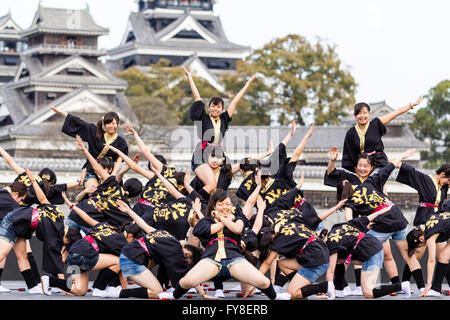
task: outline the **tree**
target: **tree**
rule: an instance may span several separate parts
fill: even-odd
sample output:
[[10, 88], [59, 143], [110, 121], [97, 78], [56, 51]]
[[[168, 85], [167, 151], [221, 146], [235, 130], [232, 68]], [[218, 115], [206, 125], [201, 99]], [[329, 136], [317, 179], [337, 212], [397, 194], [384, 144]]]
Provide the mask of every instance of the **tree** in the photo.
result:
[[[264, 90], [257, 93], [264, 98], [264, 108], [278, 109], [282, 110], [279, 120], [279, 124], [285, 124], [293, 119], [301, 124], [305, 124], [308, 114], [308, 110], [312, 110], [315, 124], [337, 124], [342, 116], [346, 115], [349, 108], [355, 103], [354, 95], [356, 86], [355, 81], [350, 72], [344, 69], [337, 55], [334, 47], [319, 41], [315, 44], [310, 44], [303, 36], [291, 34], [285, 37], [277, 39], [267, 44], [261, 49], [255, 50], [245, 59], [244, 63], [238, 64], [238, 75], [245, 75], [260, 74], [263, 79], [259, 87], [252, 90]], [[253, 109], [258, 105], [254, 104]]]
[[410, 124], [410, 128], [414, 133], [417, 138], [430, 144], [430, 151], [425, 151], [421, 153], [421, 158], [427, 161], [424, 167], [434, 169], [440, 166], [441, 164], [450, 162], [450, 80], [445, 80], [429, 90], [429, 92], [425, 97], [427, 100], [427, 106], [418, 110], [414, 116], [414, 122]]

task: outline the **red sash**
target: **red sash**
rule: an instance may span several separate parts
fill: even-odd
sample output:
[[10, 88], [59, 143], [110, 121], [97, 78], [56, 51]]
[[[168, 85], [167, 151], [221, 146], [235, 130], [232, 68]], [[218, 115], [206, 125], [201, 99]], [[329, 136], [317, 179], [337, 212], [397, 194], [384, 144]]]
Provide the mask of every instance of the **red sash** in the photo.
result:
[[437, 208], [439, 209], [440, 207], [436, 205], [429, 203], [424, 202], [420, 202], [419, 205], [419, 207], [428, 207]]
[[345, 262], [347, 264], [349, 264], [350, 263], [353, 251], [354, 251], [359, 243], [365, 235], [365, 233], [361, 232], [360, 233], [359, 231], [357, 240], [356, 242], [352, 250], [352, 251], [347, 258]]
[[36, 208], [35, 207], [32, 211], [31, 226], [31, 230], [36, 230], [39, 222], [39, 210]]
[[314, 236], [311, 236], [299, 251], [298, 255], [300, 258], [302, 254], [307, 245], [311, 244], [310, 243], [318, 238], [316, 235], [312, 235]]
[[201, 148], [202, 150], [206, 149], [206, 147], [210, 145], [213, 146], [223, 146], [220, 144], [214, 144], [210, 143], [207, 141], [201, 140], [202, 143]]
[[211, 239], [207, 245], [207, 247], [211, 245], [216, 241], [221, 240], [226, 240], [230, 241], [236, 245], [237, 247], [237, 243], [234, 239], [225, 237], [221, 237], [217, 238]]
[[386, 201], [388, 202], [385, 202], [380, 205], [371, 212], [374, 213], [383, 209], [387, 207], [392, 207], [396, 205], [392, 202], [390, 201]]
[[141, 246], [146, 252], [150, 257], [149, 251], [144, 241], [143, 237], [142, 237], [137, 240], [138, 242]]
[[293, 207], [296, 208], [300, 207], [302, 204], [306, 202], [306, 199], [303, 199], [299, 200], [299, 201], [295, 203]]
[[154, 204], [151, 202], [143, 198], [140, 198], [138, 202], [145, 205], [152, 207], [154, 207]]
[[82, 237], [86, 240], [91, 243], [92, 247], [98, 252], [99, 252], [99, 248], [95, 241], [93, 237], [89, 235], [85, 235], [87, 236]]

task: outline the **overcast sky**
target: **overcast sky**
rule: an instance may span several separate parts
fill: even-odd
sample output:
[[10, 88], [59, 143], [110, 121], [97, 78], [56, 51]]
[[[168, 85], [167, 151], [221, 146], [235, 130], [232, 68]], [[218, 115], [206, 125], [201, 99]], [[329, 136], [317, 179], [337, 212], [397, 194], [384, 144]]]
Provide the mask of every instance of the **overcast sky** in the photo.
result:
[[[395, 108], [406, 105], [443, 80], [450, 79], [450, 1], [446, 0], [338, 0], [218, 0], [213, 11], [220, 16], [226, 33], [230, 41], [258, 49], [275, 38], [294, 33], [302, 35], [312, 42], [319, 37], [336, 46], [339, 57], [350, 71], [358, 84], [356, 96], [357, 101], [374, 102], [384, 100], [391, 106]], [[42, 0], [41, 4], [48, 7], [85, 8], [87, 3], [97, 24], [109, 28], [110, 34], [100, 38], [100, 46], [105, 49], [117, 46], [122, 38], [130, 11], [137, 11], [136, 0]], [[39, 0], [0, 0], [0, 16], [5, 15], [10, 8], [14, 20], [23, 28], [29, 27], [38, 6]]]

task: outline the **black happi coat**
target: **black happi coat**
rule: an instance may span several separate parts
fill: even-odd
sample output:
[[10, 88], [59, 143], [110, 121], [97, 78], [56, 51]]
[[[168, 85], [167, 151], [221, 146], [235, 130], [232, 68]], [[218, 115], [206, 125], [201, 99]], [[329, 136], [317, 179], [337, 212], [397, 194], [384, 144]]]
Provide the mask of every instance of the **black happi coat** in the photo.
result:
[[[158, 205], [162, 202], [171, 201], [175, 199], [169, 192], [160, 179], [156, 175], [149, 180], [143, 189], [139, 202], [134, 205], [133, 210], [135, 212], [142, 217], [147, 210], [153, 211], [152, 206]], [[176, 186], [176, 181], [174, 177], [175, 169], [176, 168], [164, 165], [161, 171], [161, 175], [175, 186]]]
[[187, 232], [190, 227], [190, 220], [193, 218], [194, 212], [192, 208], [192, 199], [188, 197], [179, 198], [166, 203], [162, 202], [158, 205], [153, 207], [142, 215], [142, 219], [148, 224], [156, 229], [164, 230], [168, 232], [178, 240], [185, 240]]
[[266, 209], [264, 213], [274, 225], [278, 225], [283, 226], [291, 222], [303, 223], [313, 230], [317, 228], [322, 221], [318, 216], [315, 210], [302, 196], [303, 192], [295, 187], [290, 190], [290, 191], [279, 197], [273, 202], [269, 209]]
[[[229, 259], [238, 257], [242, 257], [240, 245], [241, 239], [241, 234], [235, 234], [227, 228], [225, 226], [222, 231], [211, 235], [211, 226], [217, 222], [213, 217], [208, 216], [200, 219], [194, 228], [193, 233], [194, 236], [198, 237], [205, 249], [202, 258], [208, 257], [212, 259], [216, 259], [216, 254], [218, 254], [218, 250], [223, 244], [225, 256], [222, 258], [217, 257], [217, 261], [224, 259]], [[240, 219], [243, 219], [239, 215], [235, 215], [235, 222]], [[225, 238], [227, 239], [220, 239]]]
[[[304, 267], [315, 267], [329, 262], [329, 253], [327, 245], [319, 238], [317, 238], [305, 246], [309, 239], [315, 235], [314, 231], [304, 224], [296, 222], [292, 222], [279, 228], [275, 226], [275, 237], [272, 245], [271, 250], [275, 251], [289, 259], [290, 258], [296, 258], [299, 264]], [[303, 251], [300, 255], [300, 251], [303, 247]]]
[[[417, 190], [419, 197], [419, 203], [427, 203], [442, 207], [447, 197], [448, 189], [448, 185], [446, 185], [439, 187], [433, 176], [427, 175], [417, 170], [413, 167], [405, 163], [402, 163], [396, 181], [407, 185]], [[439, 208], [419, 206], [416, 211], [413, 223], [414, 226], [424, 224], [431, 215], [439, 211]]]
[[[115, 176], [111, 176], [98, 186], [96, 191], [92, 193], [89, 199], [82, 200], [77, 206], [85, 211], [90, 216], [94, 219], [100, 222], [106, 222], [119, 227], [126, 222], [132, 222], [133, 220], [125, 213], [121, 212], [118, 208], [117, 199], [122, 200], [128, 204], [124, 197], [123, 191]], [[89, 227], [73, 209], [69, 215], [70, 219], [81, 225]]]
[[[375, 118], [370, 121], [365, 137], [364, 153], [368, 154], [373, 153], [372, 156], [375, 159], [377, 167], [383, 167], [388, 164], [386, 155], [384, 152], [384, 146], [381, 138], [386, 132], [386, 128], [379, 118]], [[342, 160], [342, 167], [350, 171], [354, 172], [354, 168], [357, 164], [358, 155], [361, 153], [360, 148], [360, 140], [357, 132], [354, 126], [347, 131], [344, 142]]]
[[[383, 187], [392, 171], [394, 170], [395, 166], [391, 163], [385, 167], [381, 168], [379, 172], [368, 177], [364, 183], [356, 187], [351, 198], [346, 202], [345, 207], [350, 207], [353, 211], [353, 217], [370, 215], [379, 205], [390, 202], [389, 198], [383, 194]], [[375, 223], [372, 228], [374, 231], [382, 233], [387, 233], [399, 231], [405, 228], [408, 223], [399, 207], [394, 205], [389, 211], [380, 215], [372, 221]]]
[[84, 238], [77, 241], [70, 247], [69, 251], [86, 257], [92, 257], [98, 255], [99, 253], [112, 254], [116, 256], [120, 256], [121, 251], [124, 246], [128, 244], [128, 243], [123, 233], [119, 231], [114, 227], [105, 222], [101, 222], [92, 227], [87, 236], [91, 236], [94, 240], [98, 248], [98, 252], [89, 241]]
[[[103, 135], [100, 140], [96, 136], [97, 128], [95, 124], [86, 122], [78, 117], [69, 113], [65, 119], [62, 129], [62, 132], [74, 138], [78, 135], [80, 136], [82, 140], [88, 143], [88, 151], [95, 159], [101, 154], [106, 142]], [[110, 144], [128, 156], [128, 145], [125, 139], [118, 135], [116, 139]], [[118, 158], [117, 154], [111, 150], [108, 150], [104, 155], [104, 157], [111, 157], [115, 162]], [[88, 172], [95, 173], [88, 159], [82, 168], [86, 168]]]
[[3, 188], [5, 189], [0, 189], [0, 222], [6, 215], [6, 214], [15, 209], [19, 207], [19, 204], [12, 198], [8, 189], [9, 188]]
[[435, 242], [447, 242], [450, 238], [450, 212], [446, 211], [447, 212], [442, 212], [431, 215], [428, 219], [425, 224], [425, 240], [428, 240], [431, 236], [435, 234], [439, 234]]
[[326, 241], [330, 255], [338, 252], [338, 258], [345, 259], [352, 253], [351, 259], [363, 262], [368, 260], [369, 258], [383, 249], [382, 245], [379, 240], [370, 234], [365, 234], [355, 248], [360, 231], [364, 233], [367, 231], [367, 226], [370, 222], [366, 216], [361, 216], [347, 222], [336, 224], [331, 228]]
[[345, 180], [349, 181], [353, 185], [359, 185], [363, 183], [363, 182], [356, 174], [343, 170], [338, 169], [334, 169], [330, 174], [327, 174], [327, 171], [325, 171], [324, 180], [324, 185], [330, 186], [332, 187], [336, 187]]
[[[43, 271], [51, 273], [64, 273], [61, 252], [63, 246], [64, 226], [64, 215], [60, 209], [51, 204], [41, 204], [37, 208], [25, 207], [21, 207], [17, 208], [12, 211], [12, 219], [16, 235], [21, 238], [30, 239], [34, 231], [36, 231], [36, 237], [43, 242]], [[31, 222], [32, 222], [33, 211], [37, 214], [38, 220], [37, 229], [33, 231]]]
[[[185, 259], [181, 244], [176, 238], [166, 231], [162, 230], [156, 230], [149, 233], [139, 240], [135, 240], [128, 244], [122, 248], [122, 253], [131, 260], [141, 265], [148, 266], [150, 261], [152, 261], [159, 265], [164, 265], [169, 278], [174, 286], [178, 283], [178, 281], [188, 272], [189, 267]], [[145, 248], [141, 245], [143, 240]]]

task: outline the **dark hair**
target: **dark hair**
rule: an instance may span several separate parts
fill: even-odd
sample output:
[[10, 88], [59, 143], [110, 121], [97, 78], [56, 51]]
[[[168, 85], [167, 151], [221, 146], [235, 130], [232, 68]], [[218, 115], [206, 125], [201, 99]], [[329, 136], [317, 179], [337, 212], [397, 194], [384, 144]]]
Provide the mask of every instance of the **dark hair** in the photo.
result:
[[225, 154], [222, 147], [220, 146], [214, 146], [211, 151], [209, 155], [215, 157], [222, 157], [221, 171], [223, 171], [228, 182], [232, 182], [231, 181], [233, 177], [231, 161]]
[[271, 249], [273, 242], [273, 234], [275, 233], [272, 227], [265, 227], [260, 229], [260, 231], [257, 236], [258, 240], [258, 249], [260, 252], [259, 257], [259, 261], [262, 262], [266, 260], [271, 250]]
[[184, 185], [185, 172], [175, 172], [174, 175], [174, 177], [176, 181], [177, 185]]
[[240, 161], [240, 169], [246, 172], [249, 171], [255, 171], [261, 164], [260, 160], [254, 159], [248, 158], [250, 157], [246, 157]]
[[121, 226], [120, 230], [122, 233], [126, 230], [127, 234], [132, 234], [134, 239], [137, 239], [143, 236], [143, 231], [136, 223], [132, 222], [126, 222]]
[[114, 167], [114, 162], [112, 158], [108, 157], [104, 157], [99, 159], [98, 158], [98, 162], [106, 171], [110, 172]]
[[49, 197], [52, 191], [49, 181], [45, 179], [41, 179], [39, 182], [36, 180], [43, 193], [44, 193], [47, 198]]
[[44, 179], [48, 180], [51, 185], [55, 185], [57, 181], [57, 179], [56, 175], [53, 170], [52, 170], [48, 168], [44, 168], [37, 174], [43, 179]]
[[259, 261], [257, 257], [253, 255], [250, 251], [245, 250], [241, 252], [242, 256], [248, 261], [255, 267], [257, 267], [259, 263]]
[[70, 249], [71, 245], [82, 238], [80, 231], [72, 227], [70, 227], [66, 225], [67, 231], [65, 234], [65, 236], [68, 240], [69, 242], [66, 246], [67, 250]]
[[128, 178], [123, 185], [123, 189], [126, 193], [126, 197], [128, 198], [132, 198], [137, 196], [138, 195], [142, 192], [142, 185], [141, 181], [136, 178]]
[[229, 196], [228, 192], [222, 189], [218, 188], [210, 197], [206, 210], [206, 216], [211, 216], [211, 212], [214, 210], [214, 206], [215, 206], [217, 202], [221, 202], [228, 198]]
[[221, 103], [222, 105], [222, 109], [224, 106], [224, 101], [221, 97], [215, 96], [211, 98], [208, 105], [209, 107], [211, 104], [218, 105]]
[[194, 246], [189, 244], [185, 244], [184, 247], [186, 249], [190, 251], [191, 253], [191, 262], [192, 260], [191, 266], [193, 266], [199, 262], [201, 258], [202, 254], [202, 250]]
[[450, 178], [450, 163], [446, 163], [442, 165], [436, 170], [436, 174], [440, 175], [438, 174], [444, 173], [446, 178]]
[[364, 107], [366, 107], [370, 113], [370, 108], [368, 104], [363, 102], [361, 102], [356, 104], [355, 103], [354, 110], [354, 114], [355, 116], [359, 114]]
[[350, 199], [354, 191], [353, 189], [353, 185], [347, 180], [344, 180], [338, 184], [336, 190], [337, 188], [337, 202], [338, 202], [344, 199]]
[[15, 181], [9, 185], [7, 186], [10, 188], [11, 192], [17, 192], [19, 196], [23, 196], [27, 195], [27, 185], [26, 187], [25, 183], [19, 181]]
[[320, 230], [318, 237], [324, 241], [325, 243], [327, 239], [328, 229], [324, 228]]
[[370, 165], [374, 167], [376, 166], [376, 162], [373, 156], [365, 154], [359, 154], [357, 158], [357, 162], [355, 163], [358, 163], [360, 159], [364, 159], [367, 160]]
[[415, 227], [407, 234], [406, 241], [407, 239], [408, 249], [408, 255], [409, 257], [413, 255], [420, 242], [419, 239], [420, 236], [424, 235], [424, 231], [419, 227]]
[[107, 112], [102, 118], [102, 119], [97, 122], [96, 127], [97, 127], [96, 136], [99, 139], [101, 139], [105, 132], [105, 131], [103, 128], [103, 126], [107, 124], [113, 122], [111, 121], [116, 120], [118, 126], [120, 122], [120, 120], [118, 114], [115, 112]]
[[[159, 154], [155, 154], [154, 157], [162, 163], [162, 164], [167, 165], [167, 161], [163, 155]], [[148, 169], [151, 170], [151, 162], [149, 161], [147, 165]]]

